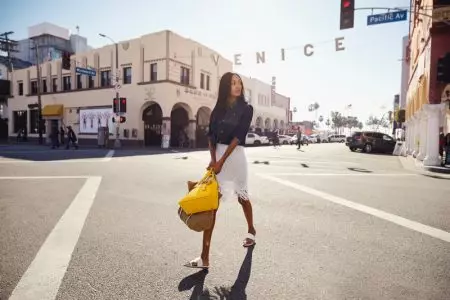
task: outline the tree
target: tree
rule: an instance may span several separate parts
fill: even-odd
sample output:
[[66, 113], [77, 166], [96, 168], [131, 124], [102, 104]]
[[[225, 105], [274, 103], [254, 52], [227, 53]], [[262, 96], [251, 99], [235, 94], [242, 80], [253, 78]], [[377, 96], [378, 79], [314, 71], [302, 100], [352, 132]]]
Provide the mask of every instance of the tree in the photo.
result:
[[366, 120], [366, 125], [371, 126], [373, 130], [378, 127], [381, 123], [381, 120], [379, 119], [375, 116], [371, 115], [367, 121]]
[[330, 119], [327, 119], [325, 125], [326, 123], [327, 128], [328, 127], [331, 125]]
[[358, 122], [357, 129], [358, 127], [361, 131], [363, 128], [363, 123], [362, 122]]
[[316, 101], [315, 103], [308, 105], [308, 111], [311, 112], [315, 112], [315, 119], [317, 119], [317, 116], [318, 110], [320, 107], [320, 106]]
[[331, 112], [331, 118], [332, 128], [336, 129], [339, 133], [341, 129], [341, 128], [345, 126], [346, 122], [345, 117], [344, 118], [340, 112], [333, 112], [335, 111]]

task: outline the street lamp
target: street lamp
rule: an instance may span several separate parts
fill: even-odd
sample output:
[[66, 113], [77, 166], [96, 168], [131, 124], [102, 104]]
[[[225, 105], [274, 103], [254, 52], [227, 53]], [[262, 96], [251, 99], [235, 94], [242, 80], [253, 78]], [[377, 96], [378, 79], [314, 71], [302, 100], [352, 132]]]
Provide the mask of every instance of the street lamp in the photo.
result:
[[[116, 85], [116, 97], [118, 104], [117, 103], [117, 108], [120, 114], [120, 107], [121, 103], [119, 100], [119, 90], [117, 87], [119, 80], [119, 64], [118, 49], [118, 45], [113, 39], [108, 36], [104, 34], [99, 33], [99, 36], [109, 39], [115, 46], [115, 65], [116, 63], [115, 75], [116, 81], [115, 79]], [[120, 136], [120, 122], [116, 122], [116, 138], [114, 144], [114, 148], [119, 148], [121, 147]]]

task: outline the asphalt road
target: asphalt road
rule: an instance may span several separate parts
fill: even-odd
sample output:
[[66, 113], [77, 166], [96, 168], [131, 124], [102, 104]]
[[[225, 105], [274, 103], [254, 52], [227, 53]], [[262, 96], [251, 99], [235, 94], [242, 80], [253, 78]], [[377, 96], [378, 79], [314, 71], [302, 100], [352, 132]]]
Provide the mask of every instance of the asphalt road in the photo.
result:
[[0, 299], [134, 299], [444, 299], [450, 299], [450, 186], [448, 180], [427, 177], [404, 169], [398, 157], [350, 152], [343, 144], [317, 144], [296, 150], [295, 146], [247, 148], [250, 176], [250, 190], [257, 233], [257, 244], [253, 249], [245, 250], [241, 245], [247, 229], [240, 205], [232, 198], [221, 204], [211, 246], [211, 267], [208, 273], [185, 268], [182, 264], [200, 255], [202, 235], [188, 230], [177, 217], [177, 203], [186, 191], [186, 181], [200, 179], [208, 161], [208, 152], [172, 153], [131, 150], [112, 151], [95, 149], [65, 150], [0, 147]]

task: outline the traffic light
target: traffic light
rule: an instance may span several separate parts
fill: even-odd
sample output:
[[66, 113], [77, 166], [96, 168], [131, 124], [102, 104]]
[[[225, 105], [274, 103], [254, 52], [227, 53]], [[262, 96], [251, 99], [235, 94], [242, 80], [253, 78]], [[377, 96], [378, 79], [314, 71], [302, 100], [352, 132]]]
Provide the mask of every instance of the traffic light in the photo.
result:
[[350, 29], [354, 27], [354, 18], [355, 0], [341, 0], [340, 13], [340, 30], [346, 29]]
[[126, 121], [126, 117], [122, 116], [119, 116], [117, 119], [113, 117], [112, 119], [113, 123], [125, 123]]
[[114, 98], [113, 101], [113, 113], [118, 113], [119, 111], [119, 102], [117, 98]]
[[62, 55], [62, 69], [69, 70], [71, 69], [71, 56], [70, 52], [64, 51]]
[[437, 66], [437, 81], [439, 82], [446, 83], [450, 83], [450, 52], [448, 52], [445, 56], [438, 59]]
[[126, 113], [127, 108], [126, 104], [127, 106], [127, 98], [122, 98], [121, 96], [120, 101], [120, 105], [119, 109], [121, 113]]
[[123, 97], [118, 98], [120, 99], [114, 98], [113, 101], [113, 112], [116, 113], [126, 113], [127, 107], [127, 98]]
[[400, 109], [395, 111], [395, 115], [394, 120], [399, 123], [404, 123], [405, 121], [405, 111], [404, 109]]

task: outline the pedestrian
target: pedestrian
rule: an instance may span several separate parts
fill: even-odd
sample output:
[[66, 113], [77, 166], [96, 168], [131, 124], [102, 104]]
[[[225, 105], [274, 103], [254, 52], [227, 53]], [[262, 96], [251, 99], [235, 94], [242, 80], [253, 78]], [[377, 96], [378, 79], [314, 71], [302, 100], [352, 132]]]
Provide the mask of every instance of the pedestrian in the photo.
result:
[[300, 150], [302, 141], [302, 133], [300, 128], [299, 127], [297, 134], [297, 149]]
[[60, 141], [61, 145], [64, 145], [65, 143], [65, 131], [63, 126], [61, 126], [60, 129]]
[[69, 149], [71, 144], [76, 149], [78, 149], [77, 139], [76, 135], [71, 126], [68, 126], [67, 129], [67, 142], [66, 149]]
[[[230, 185], [233, 187], [233, 191], [242, 207], [248, 226], [248, 233], [243, 242], [243, 247], [249, 247], [255, 244], [255, 239], [256, 231], [253, 222], [252, 206], [249, 199], [247, 181], [247, 160], [244, 148], [246, 136], [249, 130], [253, 115], [253, 107], [245, 101], [243, 82], [239, 75], [227, 71], [221, 78], [219, 88], [217, 102], [211, 114], [208, 136], [211, 161], [207, 168], [213, 169], [216, 175], [221, 196], [220, 201], [224, 200], [226, 188]], [[212, 228], [203, 232], [203, 242], [201, 256], [185, 264], [186, 267], [201, 268], [208, 268], [210, 264], [209, 259], [210, 245], [217, 211], [215, 211], [213, 224]]]

